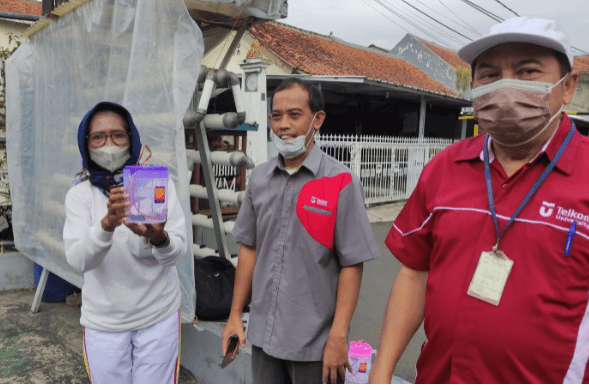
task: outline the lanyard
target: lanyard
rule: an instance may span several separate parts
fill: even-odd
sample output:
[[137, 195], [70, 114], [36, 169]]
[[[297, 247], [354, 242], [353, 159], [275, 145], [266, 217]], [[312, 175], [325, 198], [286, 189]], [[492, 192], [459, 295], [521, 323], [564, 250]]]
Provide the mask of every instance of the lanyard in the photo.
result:
[[554, 157], [537, 180], [504, 228], [500, 233], [495, 209], [490, 170], [488, 146], [489, 133], [485, 138], [483, 150], [485, 175], [489, 206], [497, 236], [497, 242], [492, 250], [496, 252], [499, 248], [499, 241], [507, 229], [516, 218], [527, 203], [557, 163], [563, 153], [572, 137], [576, 129], [574, 124], [571, 120], [571, 129]]

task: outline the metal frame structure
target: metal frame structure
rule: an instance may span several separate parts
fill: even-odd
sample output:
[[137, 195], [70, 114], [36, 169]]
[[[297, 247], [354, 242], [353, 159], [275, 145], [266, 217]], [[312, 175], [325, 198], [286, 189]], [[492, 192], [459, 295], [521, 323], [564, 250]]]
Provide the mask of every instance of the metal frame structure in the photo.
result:
[[[220, 165], [228, 165], [237, 168], [244, 166], [248, 169], [253, 168], [254, 164], [243, 152], [236, 151], [231, 153], [210, 151], [206, 134], [206, 129], [215, 130], [234, 128], [244, 123], [246, 115], [241, 92], [239, 79], [235, 74], [223, 70], [213, 71], [201, 66], [201, 73], [199, 80], [205, 79], [197, 110], [189, 109], [184, 118], [184, 127], [190, 129], [194, 129], [198, 146], [198, 154], [192, 151], [187, 151], [187, 156], [195, 163], [200, 163], [202, 168], [205, 182], [205, 188], [198, 185], [190, 185], [190, 192], [191, 196], [208, 199], [210, 204], [212, 223], [215, 233], [219, 257], [227, 258], [236, 266], [236, 258], [232, 258], [227, 246], [226, 233], [226, 227], [231, 229], [233, 225], [229, 223], [223, 223], [220, 200], [231, 203], [240, 204], [243, 199], [244, 194], [226, 190], [219, 190], [216, 185], [213, 164]], [[207, 109], [215, 87], [224, 88], [229, 87], [232, 91], [235, 102], [236, 112], [220, 114], [207, 114]], [[192, 215], [193, 225], [210, 228], [210, 222], [201, 215]], [[194, 244], [195, 258], [203, 257], [207, 254], [213, 254]]]

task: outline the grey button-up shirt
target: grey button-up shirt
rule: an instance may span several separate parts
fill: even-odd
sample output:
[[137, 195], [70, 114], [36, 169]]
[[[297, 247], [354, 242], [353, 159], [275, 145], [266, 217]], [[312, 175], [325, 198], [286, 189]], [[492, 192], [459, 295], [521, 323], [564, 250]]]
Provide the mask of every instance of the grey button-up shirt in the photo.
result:
[[248, 339], [252, 344], [262, 348], [268, 355], [282, 359], [298, 361], [320, 361], [333, 322], [339, 273], [342, 268], [380, 257], [364, 206], [363, 189], [359, 178], [343, 165], [323, 152], [318, 146], [314, 146], [298, 171], [291, 176], [285, 170], [280, 156], [254, 169], [233, 232], [236, 241], [257, 248], [257, 260], [253, 278], [251, 307], [248, 330]]

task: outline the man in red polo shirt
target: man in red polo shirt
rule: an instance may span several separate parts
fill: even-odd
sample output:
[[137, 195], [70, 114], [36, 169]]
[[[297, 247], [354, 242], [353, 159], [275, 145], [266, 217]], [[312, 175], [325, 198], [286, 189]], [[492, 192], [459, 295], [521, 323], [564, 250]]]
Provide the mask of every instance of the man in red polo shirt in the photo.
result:
[[389, 383], [398, 359], [423, 320], [427, 337], [418, 360], [416, 383], [589, 383], [589, 140], [577, 132], [572, 122], [561, 110], [571, 101], [578, 82], [578, 73], [571, 69], [573, 59], [567, 37], [554, 21], [517, 17], [495, 26], [483, 37], [463, 47], [457, 54], [472, 65], [473, 75], [472, 83], [474, 115], [485, 134], [465, 140], [447, 148], [426, 165], [416, 188], [385, 239], [388, 248], [403, 265], [392, 287], [385, 314], [377, 356], [369, 376], [372, 383]]

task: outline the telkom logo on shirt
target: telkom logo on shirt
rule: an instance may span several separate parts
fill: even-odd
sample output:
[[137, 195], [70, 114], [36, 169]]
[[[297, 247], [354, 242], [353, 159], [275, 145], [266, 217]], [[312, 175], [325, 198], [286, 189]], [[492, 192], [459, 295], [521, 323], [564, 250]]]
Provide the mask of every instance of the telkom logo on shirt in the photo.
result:
[[314, 196], [312, 196], [311, 199], [311, 203], [320, 205], [326, 207], [328, 206], [328, 202], [326, 200], [320, 199]]
[[580, 212], [572, 208], [566, 208], [556, 204], [543, 201], [541, 206], [539, 212], [541, 216], [546, 218], [550, 217], [554, 214], [554, 218], [559, 221], [562, 221], [568, 224], [573, 223], [575, 220], [580, 225], [584, 226], [585, 228], [589, 228], [589, 213]]
[[540, 215], [544, 217], [550, 217], [552, 214], [556, 205], [553, 203], [549, 203], [545, 201], [544, 200], [540, 209]]

